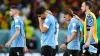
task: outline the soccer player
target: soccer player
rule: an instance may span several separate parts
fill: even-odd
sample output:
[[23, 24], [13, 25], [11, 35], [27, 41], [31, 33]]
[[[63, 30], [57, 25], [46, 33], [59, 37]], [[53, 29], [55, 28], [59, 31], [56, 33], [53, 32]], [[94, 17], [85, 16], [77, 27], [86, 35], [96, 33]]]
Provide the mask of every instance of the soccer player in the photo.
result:
[[69, 20], [69, 23], [67, 33], [67, 39], [65, 43], [60, 46], [61, 49], [65, 49], [67, 45], [67, 48], [64, 53], [63, 56], [79, 56], [80, 44], [79, 40], [80, 36], [80, 32], [81, 34], [80, 30], [80, 26], [79, 21], [75, 18], [72, 16], [74, 15], [72, 10], [71, 9], [67, 9], [63, 11], [64, 17], [68, 22]]
[[[24, 56], [24, 52], [25, 51], [29, 51], [28, 50], [26, 46], [26, 41], [24, 37], [25, 37], [24, 29], [24, 25], [22, 19], [19, 15], [19, 10], [17, 6], [12, 6], [10, 9], [10, 16], [13, 17], [14, 21], [12, 22], [11, 31], [11, 38], [5, 45], [5, 47], [9, 47], [10, 46], [11, 47], [10, 51], [9, 56]], [[23, 50], [24, 50], [24, 51], [23, 51]]]
[[[55, 56], [58, 51], [58, 39], [59, 29], [59, 25], [56, 19], [56, 29], [55, 38], [56, 42], [55, 40], [56, 44], [56, 49], [54, 49], [53, 54], [53, 56]], [[46, 10], [47, 13], [51, 14], [53, 13], [49, 10]]]
[[84, 12], [86, 17], [85, 18], [85, 22], [83, 22], [80, 18], [76, 16], [77, 20], [78, 18], [80, 22], [81, 21], [84, 25], [84, 42], [85, 44], [84, 49], [87, 51], [83, 53], [85, 54], [83, 55], [88, 56], [96, 56], [97, 50], [97, 46], [98, 40], [96, 32], [97, 28], [96, 30], [97, 26], [96, 28], [96, 18], [94, 14], [95, 13], [92, 13], [90, 9], [92, 8], [92, 3], [88, 1], [84, 1], [86, 2], [83, 2], [81, 8], [82, 12]]
[[38, 9], [37, 7], [36, 14], [38, 15], [39, 25], [40, 31], [42, 32], [41, 43], [41, 47], [42, 45], [41, 50], [41, 55], [44, 56], [53, 56], [54, 49], [56, 49], [56, 41], [55, 43], [56, 39], [55, 41], [56, 27], [56, 21], [54, 16], [46, 12], [46, 9], [43, 7], [39, 7]]

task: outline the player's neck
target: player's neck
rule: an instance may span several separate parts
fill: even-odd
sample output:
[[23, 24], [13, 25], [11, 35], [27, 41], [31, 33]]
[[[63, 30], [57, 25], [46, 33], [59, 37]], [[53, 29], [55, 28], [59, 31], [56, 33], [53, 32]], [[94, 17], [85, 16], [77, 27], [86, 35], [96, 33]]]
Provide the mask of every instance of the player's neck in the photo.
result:
[[48, 13], [45, 13], [46, 16], [48, 16]]
[[72, 18], [73, 17], [70, 17], [70, 22]]
[[20, 15], [16, 14], [12, 17], [14, 18]]
[[88, 10], [90, 9], [86, 10], [85, 15], [86, 13], [86, 16], [92, 11]]

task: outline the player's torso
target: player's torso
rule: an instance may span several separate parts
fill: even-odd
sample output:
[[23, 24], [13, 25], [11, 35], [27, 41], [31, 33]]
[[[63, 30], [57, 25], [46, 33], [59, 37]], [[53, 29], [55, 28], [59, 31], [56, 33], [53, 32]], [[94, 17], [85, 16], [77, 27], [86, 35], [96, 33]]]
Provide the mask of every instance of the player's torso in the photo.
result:
[[79, 35], [80, 33], [80, 25], [76, 19], [72, 19], [68, 26], [67, 34], [68, 32], [67, 36], [68, 40], [72, 34], [72, 30], [73, 26], [72, 26], [74, 22], [76, 25], [76, 35], [74, 39], [68, 44], [67, 48], [73, 50], [80, 50]]
[[[86, 18], [86, 23], [87, 35], [87, 39], [90, 33], [90, 29], [91, 25], [95, 24], [94, 23], [94, 20], [92, 15], [90, 14], [88, 14]], [[90, 44], [95, 44], [96, 43], [93, 38], [93, 36], [90, 41]]]
[[[54, 46], [55, 44], [55, 26], [56, 26], [55, 22], [55, 18], [51, 16], [47, 16], [49, 17], [47, 18], [50, 22], [50, 25], [48, 29], [45, 33], [42, 33], [42, 45], [47, 45]], [[46, 20], [46, 19], [45, 18], [45, 20]]]
[[[24, 36], [23, 38], [24, 34], [24, 29], [23, 22], [19, 19], [18, 19], [20, 26], [20, 33], [16, 39], [12, 42], [11, 47], [24, 47]], [[14, 20], [11, 27], [11, 38], [13, 36], [16, 31], [15, 22]]]

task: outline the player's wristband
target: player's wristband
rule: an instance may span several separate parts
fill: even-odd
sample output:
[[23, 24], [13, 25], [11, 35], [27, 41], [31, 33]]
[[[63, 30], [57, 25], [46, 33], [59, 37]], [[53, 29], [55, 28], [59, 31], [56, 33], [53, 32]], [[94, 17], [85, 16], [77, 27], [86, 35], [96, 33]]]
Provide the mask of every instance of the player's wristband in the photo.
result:
[[67, 42], [63, 43], [66, 45], [69, 43]]

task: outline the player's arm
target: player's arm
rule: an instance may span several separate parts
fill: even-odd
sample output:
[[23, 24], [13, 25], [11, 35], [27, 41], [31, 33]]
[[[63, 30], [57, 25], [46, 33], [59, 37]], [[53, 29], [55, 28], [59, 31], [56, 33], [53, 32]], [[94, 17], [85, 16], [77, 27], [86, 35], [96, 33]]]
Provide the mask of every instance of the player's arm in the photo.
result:
[[85, 44], [86, 47], [89, 47], [91, 38], [92, 38], [93, 34], [94, 26], [93, 26], [91, 27], [90, 28], [90, 33], [87, 35], [89, 35], [86, 43]]
[[16, 19], [14, 20], [15, 24], [15, 28], [16, 30], [14, 34], [10, 40], [5, 44], [5, 47], [9, 47], [12, 42], [12, 41], [16, 39], [20, 33], [20, 24], [18, 19]]
[[76, 31], [73, 31], [71, 36], [70, 37], [67, 41], [68, 43], [72, 41], [76, 36]]
[[71, 31], [72, 33], [70, 37], [69, 36], [69, 40], [68, 38], [67, 41], [59, 47], [62, 49], [65, 49], [68, 43], [69, 43], [75, 38], [77, 33], [75, 32], [77, 32], [76, 29], [76, 23], [73, 23]]
[[38, 17], [39, 23], [39, 27], [42, 33], [44, 33], [49, 29], [47, 27], [43, 26], [43, 22], [41, 18], [42, 17]]
[[68, 43], [72, 41], [76, 36], [77, 32], [76, 34], [77, 30], [77, 28], [76, 23], [72, 23], [72, 27], [71, 30], [72, 34], [67, 41]]
[[90, 26], [90, 31], [89, 36], [87, 40], [87, 42], [90, 42], [91, 37], [92, 39], [94, 27], [93, 25], [91, 28]]
[[16, 27], [16, 31], [12, 37], [8, 42], [10, 43], [17, 38], [20, 33], [20, 27]]
[[86, 43], [85, 42], [87, 48], [90, 44], [90, 41], [93, 36], [94, 26], [94, 20], [92, 16], [88, 17], [91, 18], [90, 21], [88, 21], [90, 28], [90, 33], [87, 35], [89, 35]]
[[77, 19], [84, 25], [84, 21], [76, 15], [73, 16]]

